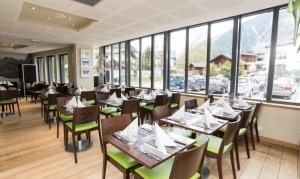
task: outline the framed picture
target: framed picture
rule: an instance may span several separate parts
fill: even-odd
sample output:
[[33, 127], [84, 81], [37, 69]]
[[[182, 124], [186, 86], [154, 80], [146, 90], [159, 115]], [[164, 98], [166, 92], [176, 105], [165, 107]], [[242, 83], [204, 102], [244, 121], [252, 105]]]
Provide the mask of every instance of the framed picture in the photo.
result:
[[89, 50], [81, 49], [81, 58], [91, 58], [92, 57], [92, 53], [91, 50]]
[[92, 65], [92, 61], [91, 60], [86, 58], [82, 58], [81, 61], [81, 67], [86, 67], [84, 68], [88, 67], [91, 67]]
[[92, 69], [90, 68], [81, 68], [81, 77], [85, 78], [92, 77]]

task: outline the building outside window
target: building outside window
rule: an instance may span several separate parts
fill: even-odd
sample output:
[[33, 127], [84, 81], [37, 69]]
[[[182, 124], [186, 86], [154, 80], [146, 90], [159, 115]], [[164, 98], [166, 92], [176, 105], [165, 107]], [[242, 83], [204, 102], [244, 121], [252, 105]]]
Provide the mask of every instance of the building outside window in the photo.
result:
[[56, 68], [55, 57], [53, 56], [49, 56], [47, 57], [48, 59], [48, 81], [51, 82], [56, 82], [56, 70], [57, 72]]
[[69, 58], [68, 54], [64, 54], [60, 55], [60, 66], [61, 82], [64, 83], [69, 83]]
[[45, 72], [44, 65], [44, 58], [42, 57], [37, 57], [38, 72], [39, 77], [39, 81], [45, 81], [44, 70]]
[[135, 87], [139, 87], [139, 62], [140, 64], [139, 59], [140, 47], [140, 43], [139, 39], [131, 41], [130, 42], [130, 82], [131, 86]]
[[141, 68], [142, 66], [141, 73], [142, 82], [141, 85], [142, 87], [151, 88], [151, 57], [152, 53], [151, 44], [151, 37], [145, 37], [144, 39], [143, 37], [141, 42], [142, 42], [141, 46], [142, 50], [141, 55]]
[[115, 44], [111, 47], [113, 47], [113, 56], [112, 60], [113, 64], [113, 84], [119, 84], [120, 80], [119, 82], [119, 72], [120, 74], [119, 67], [120, 63], [118, 62], [120, 62], [119, 53], [119, 44]]
[[164, 63], [164, 35], [162, 34], [158, 35], [155, 35], [154, 38], [154, 68], [153, 72], [154, 77], [153, 80], [154, 78], [153, 84], [155, 89], [163, 89], [163, 79], [164, 73], [163, 75]]
[[111, 59], [111, 46], [105, 46], [105, 60], [104, 64], [105, 68], [105, 83], [108, 84], [112, 83], [111, 78], [112, 78]]

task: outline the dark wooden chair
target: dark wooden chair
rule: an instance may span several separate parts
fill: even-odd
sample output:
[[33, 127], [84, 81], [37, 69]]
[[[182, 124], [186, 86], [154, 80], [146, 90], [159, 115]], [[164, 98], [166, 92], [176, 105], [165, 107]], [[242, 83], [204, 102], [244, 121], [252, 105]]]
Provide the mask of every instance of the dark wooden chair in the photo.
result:
[[119, 112], [112, 113], [111, 116], [119, 116], [125, 114], [130, 114], [132, 118], [132, 120], [138, 117], [139, 117], [139, 111], [140, 105], [139, 100], [135, 99], [130, 99], [132, 100], [124, 100], [123, 103], [121, 107], [121, 111]]
[[[141, 123], [143, 124], [145, 116], [146, 117], [148, 121], [148, 117], [150, 113], [151, 116], [152, 114], [152, 110], [159, 106], [162, 106], [167, 104], [167, 97], [169, 97], [165, 94], [166, 95], [156, 95], [156, 97], [154, 103], [155, 104], [149, 104], [142, 106], [141, 106], [140, 110], [141, 108]], [[152, 115], [151, 117], [152, 120]]]
[[134, 173], [134, 178], [137, 179], [143, 179], [141, 178], [150, 179], [184, 179], [197, 178], [201, 178], [202, 165], [203, 163], [206, 152], [208, 141], [208, 139], [205, 140], [201, 146], [191, 148], [185, 151], [178, 152], [175, 156], [174, 160], [170, 159], [157, 166], [152, 169], [150, 169], [146, 167], [141, 167], [135, 170]]
[[121, 88], [114, 88], [110, 89], [110, 90], [109, 94], [112, 95], [114, 93], [116, 93], [116, 96], [119, 98], [121, 98]]
[[[222, 161], [224, 154], [230, 153], [230, 155], [232, 170], [234, 178], [236, 178], [235, 166], [234, 161], [234, 155], [233, 151], [234, 141], [239, 125], [240, 120], [236, 120], [238, 121], [230, 122], [228, 124], [226, 130], [224, 134], [223, 138], [221, 138], [214, 136], [209, 136], [209, 140], [206, 155], [208, 157], [217, 159], [217, 163], [219, 176], [220, 179], [223, 179], [222, 165]], [[200, 136], [196, 138], [197, 142], [195, 145], [197, 146], [203, 144], [203, 141], [205, 141], [206, 137], [205, 135], [200, 135]]]
[[[134, 171], [137, 167], [141, 166], [138, 162], [123, 152], [113, 147], [107, 148], [108, 140], [106, 139], [114, 133], [124, 129], [130, 124], [131, 120], [131, 116], [129, 114], [125, 114], [123, 115], [109, 118], [105, 118], [100, 121], [101, 123], [101, 129], [102, 143], [101, 141], [103, 152], [103, 160], [102, 179], [105, 179], [106, 173], [106, 169], [107, 161], [108, 161], [116, 167], [122, 172], [123, 172], [124, 179], [129, 179], [130, 177], [130, 173]], [[120, 162], [118, 161], [122, 161], [122, 163]]]
[[78, 108], [74, 108], [73, 115], [73, 120], [74, 121], [65, 123], [65, 133], [64, 137], [66, 146], [67, 148], [68, 140], [68, 132], [70, 131], [72, 134], [72, 139], [75, 163], [77, 163], [77, 148], [75, 138], [76, 134], [80, 136], [83, 132], [84, 133], [88, 134], [87, 137], [89, 141], [91, 141], [91, 137], [90, 132], [96, 130], [98, 130], [99, 139], [101, 144], [100, 122], [99, 119], [99, 108], [98, 104], [93, 106]]
[[47, 104], [44, 105], [44, 112], [46, 121], [48, 124], [50, 130], [51, 128], [51, 121], [50, 116], [51, 118], [50, 113], [52, 112], [54, 117], [58, 116], [56, 115], [57, 109], [57, 97], [62, 97], [66, 95], [62, 94], [48, 94], [48, 100]]
[[194, 109], [198, 107], [198, 104], [196, 99], [190, 99], [192, 100], [185, 101], [185, 108], [186, 112], [188, 110]]
[[130, 96], [130, 92], [133, 91], [135, 91], [135, 87], [126, 87], [124, 93], [126, 95]]
[[[109, 97], [109, 93], [98, 91], [97, 92], [96, 97], [97, 101], [102, 100], [107, 100]], [[101, 110], [104, 106], [105, 108], [105, 105], [100, 103], [99, 102], [100, 108]]]
[[94, 91], [82, 91], [81, 94], [81, 97], [80, 95], [81, 100], [85, 99], [86, 100], [86, 104], [88, 105], [92, 105], [96, 103], [96, 92]]
[[[64, 114], [65, 109], [64, 108], [64, 107], [67, 103], [70, 99], [71, 101], [72, 96], [67, 96], [63, 97], [57, 97], [57, 112], [58, 116], [57, 121], [57, 139], [59, 136], [59, 126], [60, 120], [63, 124], [64, 127], [65, 125], [66, 124], [64, 123], [69, 122], [73, 120], [73, 115], [68, 115]], [[64, 129], [65, 131], [65, 126]]]
[[170, 105], [171, 112], [173, 112], [179, 109], [180, 103], [180, 95], [181, 97], [180, 93], [172, 93], [172, 95]]
[[205, 97], [205, 101], [208, 100], [211, 102], [209, 103], [213, 103], [214, 101], [214, 96], [212, 94], [208, 94], [206, 98]]
[[251, 139], [253, 150], [255, 150], [254, 134], [254, 130], [253, 132], [254, 128], [255, 130], [257, 142], [260, 142], [259, 136], [258, 125], [258, 113], [260, 109], [261, 105], [262, 104], [256, 104], [256, 107], [254, 113], [250, 122], [249, 127], [250, 131]]
[[133, 91], [129, 91], [129, 96], [135, 96], [139, 95], [142, 91], [142, 89], [136, 89]]
[[63, 84], [58, 84], [60, 85], [56, 87], [56, 91], [59, 93], [67, 95], [68, 93], [68, 86], [64, 86]]
[[13, 90], [6, 90], [0, 91], [0, 106], [2, 106], [2, 111], [4, 111], [4, 108], [8, 106], [11, 113], [12, 111], [15, 115], [15, 110], [14, 106], [16, 103], [18, 111], [20, 117], [21, 115], [21, 114], [19, 106], [18, 99], [19, 95], [17, 89]]

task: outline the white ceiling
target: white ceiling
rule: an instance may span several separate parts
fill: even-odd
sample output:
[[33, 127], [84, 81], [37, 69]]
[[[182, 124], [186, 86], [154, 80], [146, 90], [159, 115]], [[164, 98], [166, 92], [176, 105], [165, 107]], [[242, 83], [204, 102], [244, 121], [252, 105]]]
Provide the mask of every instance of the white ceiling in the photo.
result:
[[0, 0], [0, 41], [11, 37], [28, 42], [31, 39], [41, 40], [40, 44], [34, 44], [29, 47], [15, 51], [21, 53], [30, 53], [57, 48], [71, 44], [93, 45], [95, 47], [145, 35], [155, 33], [188, 25], [200, 23], [244, 13], [249, 12], [287, 3], [289, 0], [103, 0], [93, 7], [89, 6], [70, 0], [26, 0], [26, 2], [89, 18], [99, 21], [80, 31], [80, 32], [37, 24], [19, 21], [20, 13], [25, 0]]

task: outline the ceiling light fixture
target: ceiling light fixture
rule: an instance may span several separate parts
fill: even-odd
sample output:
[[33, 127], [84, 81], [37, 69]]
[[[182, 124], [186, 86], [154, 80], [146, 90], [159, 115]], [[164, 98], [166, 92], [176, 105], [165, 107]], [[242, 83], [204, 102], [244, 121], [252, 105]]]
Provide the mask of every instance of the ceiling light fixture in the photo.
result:
[[72, 24], [72, 27], [75, 27], [75, 24]]
[[34, 10], [37, 8], [34, 6], [32, 6], [31, 9]]
[[68, 20], [71, 21], [73, 19], [70, 17], [68, 17]]
[[47, 20], [50, 20], [50, 17], [48, 15]]

